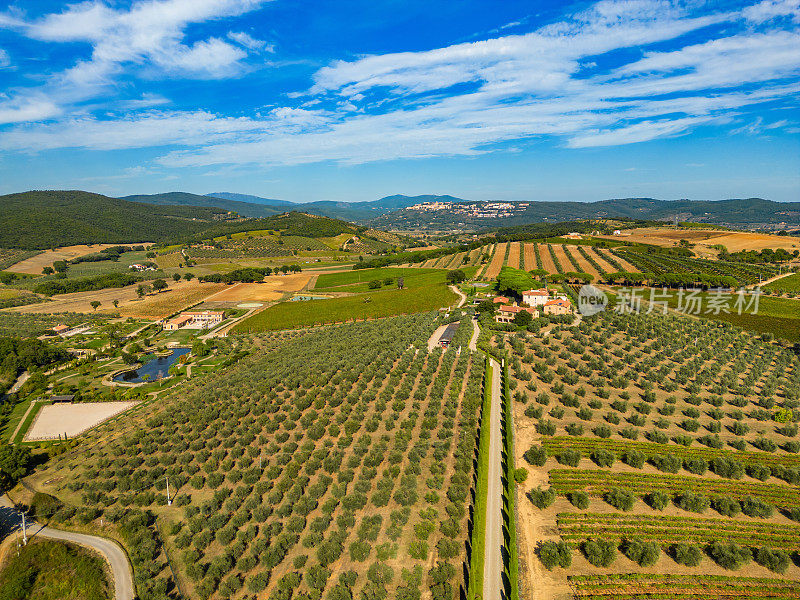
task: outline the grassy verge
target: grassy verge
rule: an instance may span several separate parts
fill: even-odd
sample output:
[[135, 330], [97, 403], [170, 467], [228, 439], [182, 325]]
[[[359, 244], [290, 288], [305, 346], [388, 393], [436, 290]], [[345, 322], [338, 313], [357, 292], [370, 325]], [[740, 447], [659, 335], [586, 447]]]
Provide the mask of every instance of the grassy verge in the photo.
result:
[[13, 433], [25, 414], [32, 400], [33, 399], [29, 397], [15, 404], [5, 424], [0, 431], [0, 438], [5, 441], [11, 441], [10, 438]]
[[289, 329], [333, 323], [431, 311], [453, 304], [458, 297], [442, 283], [408, 290], [388, 290], [353, 296], [320, 300], [280, 303], [250, 317], [235, 325], [232, 330], [235, 333], [250, 333], [268, 330]]
[[[31, 426], [36, 416], [43, 406], [51, 404], [53, 403], [49, 401], [42, 402], [37, 402], [33, 409], [28, 414], [25, 418], [16, 436], [11, 441], [12, 443], [21, 444], [27, 432]], [[12, 429], [11, 433], [13, 433]]]
[[474, 521], [472, 532], [469, 587], [467, 595], [468, 600], [474, 600], [483, 596], [483, 577], [485, 556], [486, 517], [487, 505], [490, 429], [492, 367], [487, 356], [484, 383], [483, 404], [481, 414], [481, 425], [478, 450], [477, 483], [473, 517]]
[[107, 600], [113, 597], [113, 590], [105, 573], [104, 561], [99, 557], [76, 545], [46, 540], [33, 540], [23, 547], [18, 556], [14, 552], [6, 565], [0, 572], [0, 599], [34, 598], [41, 600]]
[[503, 445], [505, 456], [503, 462], [505, 481], [503, 496], [507, 533], [505, 537], [506, 547], [509, 559], [505, 571], [510, 586], [509, 595], [510, 600], [519, 600], [519, 579], [518, 574], [519, 564], [518, 547], [516, 527], [516, 484], [514, 476], [515, 468], [512, 403], [509, 382], [508, 365], [504, 364], [502, 373], [503, 439]]

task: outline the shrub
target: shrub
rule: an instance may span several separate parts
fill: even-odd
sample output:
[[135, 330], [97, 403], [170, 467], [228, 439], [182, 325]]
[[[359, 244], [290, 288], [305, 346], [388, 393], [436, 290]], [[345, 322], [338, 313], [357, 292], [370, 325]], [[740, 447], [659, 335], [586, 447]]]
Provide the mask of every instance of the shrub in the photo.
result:
[[557, 461], [562, 464], [574, 467], [578, 466], [582, 456], [580, 451], [570, 449], [566, 449], [557, 455], [556, 456]]
[[659, 491], [654, 491], [645, 495], [644, 500], [650, 507], [656, 510], [663, 511], [670, 502], [670, 498], [666, 493]]
[[635, 450], [630, 450], [625, 452], [622, 456], [622, 461], [626, 464], [632, 467], [641, 469], [645, 462], [646, 458], [645, 454], [639, 451]]
[[683, 465], [682, 460], [674, 455], [670, 454], [666, 454], [664, 455], [654, 455], [650, 457], [650, 461], [658, 470], [669, 473], [678, 473]]
[[735, 570], [740, 568], [752, 560], [752, 554], [749, 548], [738, 546], [734, 544], [726, 544], [719, 542], [713, 542], [708, 547], [708, 553], [714, 561], [722, 567], [729, 570]]
[[716, 511], [725, 516], [730, 517], [734, 517], [741, 512], [741, 505], [737, 500], [725, 497], [720, 497], [711, 499], [711, 505]]
[[591, 456], [592, 460], [600, 467], [611, 467], [614, 462], [614, 455], [611, 451], [601, 449], [593, 452]]
[[773, 507], [765, 503], [761, 500], [757, 498], [753, 498], [748, 496], [741, 501], [742, 512], [747, 516], [761, 518], [769, 518], [773, 512]]
[[524, 453], [525, 460], [532, 465], [537, 466], [542, 466], [546, 463], [548, 456], [547, 450], [541, 446], [533, 446]]
[[701, 548], [699, 546], [692, 544], [676, 544], [671, 547], [671, 554], [673, 559], [678, 563], [683, 565], [692, 567], [696, 566], [701, 562], [703, 555]]
[[582, 546], [582, 550], [588, 561], [593, 565], [599, 567], [607, 567], [612, 564], [616, 557], [617, 549], [615, 543], [609, 540], [596, 540], [590, 538], [583, 542]]
[[650, 566], [656, 563], [661, 553], [660, 545], [653, 541], [625, 540], [623, 543], [623, 552], [627, 558], [641, 566]]
[[683, 510], [700, 513], [704, 512], [710, 505], [709, 499], [706, 496], [689, 492], [686, 492], [679, 495], [676, 500], [676, 505]]
[[528, 473], [527, 469], [521, 467], [514, 470], [514, 477], [515, 481], [519, 484], [523, 483], [528, 477]]
[[584, 429], [583, 425], [574, 423], [569, 423], [565, 428], [566, 432], [570, 435], [575, 436], [579, 436], [583, 435]]
[[606, 425], [602, 424], [594, 427], [592, 431], [597, 436], [601, 438], [609, 438], [611, 435], [611, 429]]
[[557, 566], [564, 568], [571, 566], [572, 556], [572, 552], [569, 546], [563, 541], [556, 542], [552, 541], [544, 541], [539, 546], [537, 550], [538, 557], [547, 570], [551, 570]]
[[632, 510], [634, 504], [635, 498], [632, 493], [626, 490], [618, 488], [613, 488], [605, 493], [603, 497], [606, 502], [618, 510], [627, 511]]
[[548, 420], [539, 420], [536, 425], [536, 430], [540, 435], [544, 435], [551, 436], [555, 434], [556, 430], [556, 425], [552, 421]]
[[578, 509], [584, 509], [588, 508], [589, 504], [589, 497], [585, 492], [575, 491], [573, 492], [569, 492], [567, 495], [568, 500]]
[[699, 475], [703, 475], [707, 471], [708, 467], [707, 461], [701, 458], [688, 458], [683, 460], [683, 467], [688, 471], [694, 474]]
[[551, 488], [547, 490], [542, 490], [539, 486], [537, 488], [529, 492], [529, 496], [533, 504], [540, 509], [544, 509], [552, 505], [556, 497], [556, 492]]
[[764, 465], [757, 464], [753, 464], [748, 466], [746, 470], [748, 475], [752, 477], [761, 481], [765, 481], [770, 478], [772, 474], [771, 470], [768, 466]]
[[789, 565], [789, 557], [783, 550], [776, 550], [766, 547], [762, 547], [757, 550], [754, 557], [756, 562], [770, 570], [779, 573], [784, 573]]
[[733, 479], [741, 479], [744, 473], [744, 465], [738, 461], [730, 460], [720, 457], [715, 457], [710, 462], [709, 468], [714, 473], [722, 477]]

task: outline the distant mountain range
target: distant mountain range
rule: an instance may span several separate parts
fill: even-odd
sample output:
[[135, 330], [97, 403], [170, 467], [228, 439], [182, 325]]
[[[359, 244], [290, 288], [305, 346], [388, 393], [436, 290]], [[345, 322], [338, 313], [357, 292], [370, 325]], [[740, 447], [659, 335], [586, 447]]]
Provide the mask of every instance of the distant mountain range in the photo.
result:
[[179, 192], [157, 194], [124, 196], [122, 200], [159, 205], [170, 205], [216, 207], [235, 212], [246, 217], [265, 217], [289, 210], [294, 210], [316, 215], [356, 222], [365, 223], [375, 218], [412, 205], [424, 202], [463, 202], [463, 200], [449, 196], [436, 196], [432, 195], [414, 196], [393, 195], [374, 201], [356, 202], [319, 201], [306, 203], [299, 203], [250, 195], [227, 192], [217, 192], [201, 195]]
[[370, 222], [371, 226], [382, 229], [413, 229], [426, 228], [436, 230], [459, 229], [486, 229], [522, 225], [527, 223], [568, 221], [580, 219], [623, 218], [658, 221], [688, 221], [739, 227], [774, 227], [784, 223], [786, 228], [800, 228], [800, 203], [781, 203], [755, 198], [714, 201], [695, 201], [689, 200], [667, 201], [648, 198], [626, 198], [587, 203], [575, 202], [474, 202], [461, 200], [435, 210], [402, 209], [377, 217]]
[[[612, 199], [595, 202], [518, 202], [470, 201], [448, 195], [393, 195], [366, 202], [346, 202], [322, 201], [300, 203], [229, 192], [219, 192], [203, 195], [175, 192], [163, 194], [127, 196], [125, 200], [161, 205], [213, 207], [235, 212], [246, 217], [264, 217], [292, 210], [369, 225], [381, 229], [481, 229], [514, 226], [528, 223], [567, 221], [579, 219], [618, 218], [664, 221], [680, 220], [741, 227], [773, 227], [782, 223], [791, 228], [800, 227], [800, 203], [779, 203], [758, 198], [700, 201], [687, 200], [669, 201], [647, 198]], [[438, 210], [417, 210], [409, 207], [440, 202]]]

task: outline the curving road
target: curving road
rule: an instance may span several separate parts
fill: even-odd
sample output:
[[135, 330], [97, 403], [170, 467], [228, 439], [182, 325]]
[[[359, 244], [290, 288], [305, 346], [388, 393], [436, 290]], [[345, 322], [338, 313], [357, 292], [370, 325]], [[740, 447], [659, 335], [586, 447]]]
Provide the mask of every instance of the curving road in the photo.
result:
[[502, 441], [501, 436], [501, 395], [500, 385], [501, 366], [493, 359], [489, 359], [492, 369], [490, 427], [489, 460], [485, 546], [483, 600], [501, 600], [503, 564], [502, 549], [504, 544], [502, 510], [503, 501], [501, 454]]
[[455, 293], [459, 296], [459, 301], [456, 307], [458, 308], [462, 307], [465, 303], [467, 298], [465, 294], [455, 285], [450, 285], [449, 288]]
[[[60, 530], [41, 525], [35, 522], [28, 521], [28, 538], [37, 537], [59, 540], [71, 542], [93, 550], [102, 555], [111, 569], [115, 592], [115, 600], [134, 600], [135, 596], [133, 582], [132, 570], [127, 556], [121, 547], [115, 542], [105, 538]], [[0, 497], [0, 510], [2, 514], [0, 521], [4, 529], [17, 536], [21, 536], [21, 516], [14, 508], [13, 504], [6, 494]]]

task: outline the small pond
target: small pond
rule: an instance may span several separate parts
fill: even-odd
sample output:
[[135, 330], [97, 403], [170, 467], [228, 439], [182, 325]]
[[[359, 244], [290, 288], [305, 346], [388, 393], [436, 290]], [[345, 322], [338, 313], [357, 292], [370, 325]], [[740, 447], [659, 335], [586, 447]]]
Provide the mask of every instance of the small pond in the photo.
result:
[[137, 369], [123, 372], [115, 375], [112, 381], [130, 383], [142, 383], [147, 377], [147, 381], [155, 381], [168, 376], [168, 371], [178, 360], [182, 356], [186, 355], [191, 351], [190, 348], [176, 348], [169, 355], [152, 359], [147, 362]]

